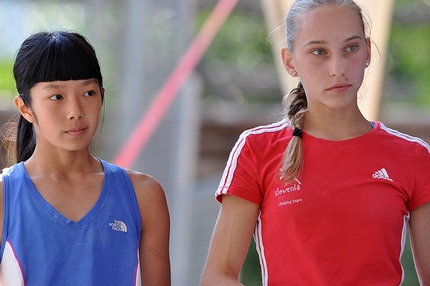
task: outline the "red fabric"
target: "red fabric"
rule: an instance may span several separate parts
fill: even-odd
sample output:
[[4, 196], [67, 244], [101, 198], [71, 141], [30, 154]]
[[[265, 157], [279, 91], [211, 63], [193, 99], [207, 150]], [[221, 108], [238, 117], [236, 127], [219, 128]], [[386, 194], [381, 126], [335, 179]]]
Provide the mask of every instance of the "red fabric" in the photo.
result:
[[373, 130], [365, 135], [345, 141], [327, 141], [303, 133], [304, 171], [298, 179], [285, 187], [279, 177], [279, 171], [285, 149], [292, 135], [292, 131], [285, 120], [268, 126], [258, 127], [243, 133], [231, 153], [216, 196], [220, 202], [223, 194], [235, 195], [261, 205], [261, 209], [254, 236], [260, 256], [264, 285], [399, 285], [404, 277], [400, 262], [406, 234], [409, 212], [430, 200], [430, 147], [421, 140], [387, 128], [377, 121]]

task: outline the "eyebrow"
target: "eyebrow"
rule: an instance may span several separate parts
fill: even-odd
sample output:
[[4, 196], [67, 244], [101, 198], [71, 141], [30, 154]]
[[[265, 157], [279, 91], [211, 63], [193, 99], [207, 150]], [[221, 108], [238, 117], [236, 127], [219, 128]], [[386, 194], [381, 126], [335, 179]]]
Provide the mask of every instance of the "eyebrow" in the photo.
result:
[[[312, 40], [310, 41], [303, 46], [305, 46], [317, 44], [327, 44], [327, 42], [325, 41]], [[348, 42], [352, 40], [358, 39], [362, 39], [363, 38], [358, 35], [353, 35], [355, 36], [352, 36], [344, 40], [346, 41], [343, 42]]]
[[[44, 90], [52, 88], [61, 88], [65, 86], [62, 84], [56, 84], [52, 83], [52, 84], [47, 85], [42, 89]], [[82, 86], [87, 86], [93, 83], [98, 83], [97, 79], [93, 78], [85, 80], [82, 84]]]

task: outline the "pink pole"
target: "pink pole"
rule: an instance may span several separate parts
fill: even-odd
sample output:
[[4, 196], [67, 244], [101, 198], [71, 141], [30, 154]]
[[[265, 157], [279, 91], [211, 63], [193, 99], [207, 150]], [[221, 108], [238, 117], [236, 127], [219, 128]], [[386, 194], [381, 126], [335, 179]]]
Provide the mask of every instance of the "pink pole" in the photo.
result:
[[176, 96], [180, 88], [199, 62], [208, 48], [221, 27], [239, 0], [219, 0], [208, 18], [199, 32], [162, 88], [156, 96], [147, 110], [140, 119], [138, 124], [113, 161], [113, 163], [126, 168], [130, 168], [139, 154], [143, 149]]

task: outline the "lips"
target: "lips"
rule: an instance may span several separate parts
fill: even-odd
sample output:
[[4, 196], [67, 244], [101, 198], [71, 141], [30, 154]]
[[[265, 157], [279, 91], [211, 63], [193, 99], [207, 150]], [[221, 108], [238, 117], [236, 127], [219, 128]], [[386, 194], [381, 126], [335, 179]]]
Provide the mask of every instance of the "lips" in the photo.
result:
[[87, 128], [86, 127], [84, 128], [76, 128], [66, 131], [67, 134], [74, 136], [78, 136], [83, 134]]
[[329, 91], [341, 93], [346, 91], [352, 86], [349, 84], [338, 84], [334, 85], [327, 89]]

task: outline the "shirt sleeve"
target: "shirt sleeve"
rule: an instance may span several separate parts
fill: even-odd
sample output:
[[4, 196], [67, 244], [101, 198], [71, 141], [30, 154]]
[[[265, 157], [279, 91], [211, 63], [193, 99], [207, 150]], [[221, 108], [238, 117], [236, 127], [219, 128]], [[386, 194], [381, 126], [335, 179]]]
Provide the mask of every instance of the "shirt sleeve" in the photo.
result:
[[227, 194], [234, 195], [257, 204], [261, 204], [262, 198], [261, 190], [257, 171], [256, 160], [256, 156], [252, 147], [250, 136], [246, 131], [240, 137], [231, 151], [218, 188], [215, 195], [218, 201], [222, 203], [222, 195]]
[[417, 152], [417, 161], [414, 174], [414, 186], [412, 195], [409, 202], [408, 207], [409, 211], [412, 211], [418, 207], [426, 203], [430, 202], [430, 145], [419, 145]]

